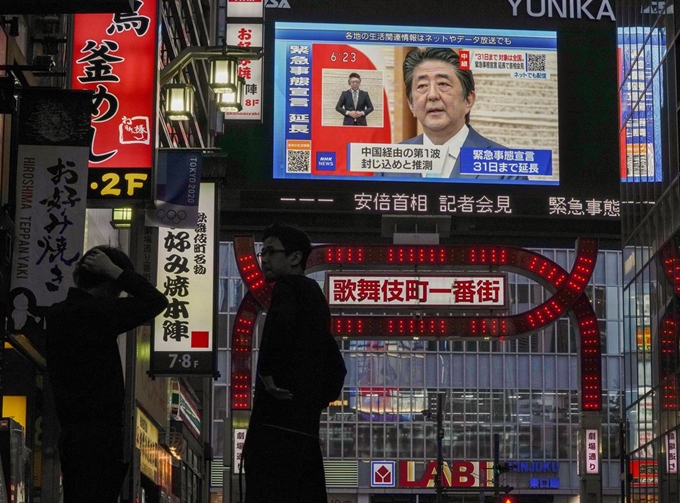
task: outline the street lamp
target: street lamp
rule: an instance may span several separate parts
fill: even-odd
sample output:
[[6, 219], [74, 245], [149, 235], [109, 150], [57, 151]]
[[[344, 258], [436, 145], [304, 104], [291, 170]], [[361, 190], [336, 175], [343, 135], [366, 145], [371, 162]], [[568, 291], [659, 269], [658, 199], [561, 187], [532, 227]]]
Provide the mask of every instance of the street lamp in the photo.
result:
[[210, 86], [216, 94], [220, 93], [235, 92], [238, 85], [237, 79], [238, 69], [238, 60], [232, 56], [227, 56], [223, 57], [218, 57], [210, 59]]
[[121, 207], [119, 208], [113, 208], [112, 213], [112, 219], [110, 222], [114, 229], [126, 229], [131, 228], [132, 224], [132, 208], [128, 207]]
[[183, 120], [191, 120], [194, 114], [194, 97], [195, 89], [193, 85], [184, 83], [178, 83], [176, 84], [169, 84], [164, 87], [166, 117], [170, 120], [180, 121]]
[[242, 110], [242, 100], [245, 83], [245, 79], [242, 77], [238, 77], [236, 86], [234, 91], [231, 90], [218, 94], [217, 106], [221, 112], [238, 112]]
[[218, 105], [222, 111], [238, 111], [242, 110], [243, 85], [237, 76], [238, 72], [238, 61], [243, 60], [260, 60], [264, 52], [261, 47], [246, 47], [227, 45], [221, 46], [209, 46], [205, 47], [193, 46], [186, 47], [159, 72], [159, 84], [162, 88], [165, 96], [166, 115], [172, 120], [187, 120], [191, 118], [189, 112], [193, 115], [193, 96], [187, 88], [181, 89], [184, 84], [171, 83], [173, 79], [193, 60], [210, 60], [210, 86], [218, 97]]

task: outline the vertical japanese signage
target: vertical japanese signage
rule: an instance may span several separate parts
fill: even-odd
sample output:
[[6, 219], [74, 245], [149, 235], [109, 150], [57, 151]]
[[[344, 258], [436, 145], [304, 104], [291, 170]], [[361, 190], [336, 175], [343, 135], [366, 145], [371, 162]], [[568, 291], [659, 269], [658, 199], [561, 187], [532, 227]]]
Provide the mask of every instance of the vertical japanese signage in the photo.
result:
[[232, 471], [234, 473], [244, 472], [243, 467], [241, 466], [243, 450], [247, 433], [247, 429], [243, 428], [235, 428], [234, 431], [234, 435], [233, 439], [234, 443], [233, 448], [234, 457]]
[[675, 430], [670, 432], [666, 436], [666, 450], [667, 464], [666, 468], [668, 474], [678, 474], [677, 445], [677, 431]]
[[[262, 120], [262, 73], [263, 61], [259, 60], [239, 60], [238, 76], [245, 79], [242, 108], [241, 112], [225, 112], [224, 120]], [[227, 26], [227, 44], [246, 48], [263, 46], [263, 25], [231, 22]]]
[[151, 373], [156, 374], [184, 374], [211, 375], [215, 373], [214, 342], [214, 300], [216, 229], [216, 206], [215, 183], [201, 183], [197, 223], [194, 229], [159, 228], [157, 284], [170, 301], [164, 313], [156, 318], [151, 360]]
[[586, 474], [599, 474], [599, 431], [596, 429], [585, 429], [586, 441]]
[[152, 481], [157, 482], [158, 464], [158, 453], [159, 449], [158, 442], [159, 436], [158, 429], [153, 425], [148, 417], [138, 408], [136, 410], [136, 429], [135, 446], [141, 452], [140, 463], [140, 471]]
[[153, 165], [155, 110], [156, 106], [157, 0], [134, 0], [134, 12], [129, 14], [79, 14], [75, 16], [71, 84], [74, 89], [86, 89], [94, 91], [92, 125], [94, 132], [90, 154], [90, 168], [89, 179], [88, 198], [116, 200], [127, 199], [149, 199], [151, 192], [151, 169]]
[[[312, 172], [312, 127], [311, 123], [312, 113], [312, 55], [311, 44], [299, 43], [291, 43], [286, 52], [287, 63], [286, 86], [285, 116], [289, 118], [291, 125], [285, 130], [286, 152], [286, 173], [291, 171]], [[325, 169], [332, 165], [334, 167], [337, 161], [336, 156], [326, 151], [320, 160], [321, 169]]]
[[48, 306], [65, 298], [68, 289], [72, 284], [72, 271], [81, 255], [84, 244], [87, 172], [90, 132], [91, 93], [82, 91], [38, 90], [29, 88], [23, 91], [19, 124], [15, 198], [15, 235], [11, 281], [11, 295], [13, 306], [10, 331], [23, 331], [26, 325], [39, 321], [34, 312], [35, 306]]

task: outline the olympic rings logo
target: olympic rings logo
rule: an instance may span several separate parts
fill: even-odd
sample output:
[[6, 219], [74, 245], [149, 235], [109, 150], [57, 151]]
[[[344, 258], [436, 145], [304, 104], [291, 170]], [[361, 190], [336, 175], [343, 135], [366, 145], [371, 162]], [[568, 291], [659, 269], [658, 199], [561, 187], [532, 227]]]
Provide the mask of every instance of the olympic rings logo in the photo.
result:
[[167, 223], [178, 224], [188, 217], [184, 210], [177, 211], [171, 210], [158, 209], [155, 214], [158, 220], [159, 220], [163, 223]]

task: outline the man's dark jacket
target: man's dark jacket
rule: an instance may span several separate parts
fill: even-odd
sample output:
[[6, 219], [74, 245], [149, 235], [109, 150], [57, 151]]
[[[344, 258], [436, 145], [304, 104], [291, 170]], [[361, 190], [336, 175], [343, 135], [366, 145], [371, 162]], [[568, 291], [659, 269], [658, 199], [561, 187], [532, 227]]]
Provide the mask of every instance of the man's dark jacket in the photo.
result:
[[[343, 125], [353, 125], [366, 126], [367, 122], [366, 118], [374, 109], [370, 98], [368, 92], [359, 90], [358, 93], [357, 105], [355, 109], [351, 90], [347, 90], [342, 92], [336, 107], [336, 111], [344, 116]], [[359, 111], [364, 113], [364, 115], [356, 119], [346, 115], [346, 111]]]
[[[337, 345], [330, 331], [330, 311], [325, 297], [317, 282], [303, 275], [289, 275], [277, 281], [273, 290], [271, 304], [266, 316], [260, 349], [253, 408], [250, 423], [249, 435], [261, 425], [269, 425], [296, 431], [318, 438], [321, 411], [338, 396], [329, 398], [324, 377], [329, 366], [335, 364], [338, 357], [344, 369]], [[272, 375], [276, 387], [292, 391], [293, 400], [279, 400], [266, 391], [260, 375]]]
[[[483, 136], [468, 125], [469, 131], [468, 136], [460, 148], [466, 148], [487, 149], [491, 148], [500, 149], [505, 149], [506, 147]], [[517, 177], [510, 175], [487, 176], [468, 174], [464, 175], [460, 173], [460, 155], [456, 160], [452, 171], [448, 178], [462, 178], [487, 180], [494, 179], [516, 179]], [[423, 136], [422, 134], [415, 137], [402, 141], [401, 144], [414, 144], [423, 145]]]
[[66, 299], [50, 307], [46, 316], [46, 357], [49, 376], [56, 404], [57, 414], [63, 429], [68, 425], [86, 422], [101, 421], [115, 424], [121, 422], [124, 409], [124, 388], [123, 373], [116, 339], [119, 334], [124, 333], [150, 320], [162, 312], [168, 303], [166, 297], [140, 275], [130, 271], [123, 271], [113, 283], [131, 296], [112, 299], [96, 297], [83, 290], [76, 288], [69, 289]]

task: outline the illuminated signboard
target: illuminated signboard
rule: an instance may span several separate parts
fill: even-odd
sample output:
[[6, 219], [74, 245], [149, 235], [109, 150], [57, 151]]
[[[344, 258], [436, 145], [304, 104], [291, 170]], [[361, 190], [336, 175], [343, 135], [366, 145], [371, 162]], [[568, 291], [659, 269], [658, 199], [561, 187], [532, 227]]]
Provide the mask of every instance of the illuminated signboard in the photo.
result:
[[21, 332], [41, 321], [34, 310], [38, 306], [49, 306], [66, 298], [69, 287], [73, 286], [72, 274], [83, 252], [86, 215], [86, 198], [89, 133], [90, 93], [79, 91], [28, 88], [23, 92], [19, 126], [17, 157], [13, 169], [16, 176], [15, 187], [15, 225], [13, 245], [11, 283], [13, 312], [10, 320], [10, 332]]
[[[238, 76], [245, 80], [242, 103], [243, 109], [239, 111], [224, 112], [224, 120], [262, 120], [262, 75], [263, 59], [257, 60], [239, 60], [238, 71]], [[263, 24], [242, 23], [229, 20], [226, 30], [227, 44], [246, 48], [263, 46]]]
[[[435, 478], [437, 471], [437, 461], [431, 460], [426, 462], [406, 460], [396, 462], [387, 460], [371, 460], [371, 487], [420, 488], [430, 488], [435, 487]], [[461, 488], [482, 488], [493, 487], [493, 461], [455, 461], [451, 462], [443, 461], [442, 468], [442, 487]], [[555, 461], [522, 463], [522, 470], [519, 462], [510, 462], [514, 470], [541, 476], [539, 478], [530, 478], [528, 487], [534, 489], [553, 489], [560, 488], [559, 469], [560, 463]]]
[[676, 430], [669, 432], [666, 436], [666, 467], [667, 473], [674, 474], [678, 474], [677, 453], [677, 431]]
[[233, 470], [239, 473], [243, 472], [243, 468], [241, 465], [243, 450], [247, 433], [247, 428], [235, 428], [233, 435], [233, 450], [234, 454], [233, 465]]
[[387, 306], [396, 307], [444, 307], [462, 309], [507, 309], [507, 276], [502, 274], [424, 275], [415, 276], [388, 274], [390, 275], [341, 274], [329, 273], [325, 283], [330, 307], [383, 307]]
[[140, 471], [151, 480], [157, 482], [158, 456], [159, 449], [158, 446], [159, 434], [158, 430], [152, 423], [148, 417], [138, 408], [136, 410], [136, 429], [135, 446], [141, 452], [140, 463]]
[[325, 191], [306, 192], [294, 190], [284, 191], [280, 189], [274, 191], [243, 190], [238, 197], [242, 209], [264, 209], [289, 210], [302, 212], [339, 211], [366, 214], [438, 215], [488, 217], [519, 217], [530, 216], [549, 217], [559, 219], [575, 219], [587, 221], [602, 220], [617, 222], [620, 217], [620, 204], [618, 198], [546, 196], [526, 197], [508, 194], [480, 193], [472, 192], [460, 194], [430, 193], [423, 191], [408, 190], [350, 191], [344, 193]]
[[[560, 181], [557, 90], [558, 82], [556, 32], [457, 28], [434, 28], [403, 26], [310, 24], [276, 22], [275, 28], [274, 113], [274, 178], [375, 180], [535, 185], [558, 185]], [[460, 146], [434, 145], [422, 132], [416, 112], [411, 114], [404, 90], [401, 66], [407, 53], [416, 46], [450, 49], [459, 54], [461, 69], [470, 69], [474, 75], [476, 99], [471, 110], [470, 130]], [[342, 101], [348, 90], [349, 76], [356, 73], [361, 81], [357, 102], [352, 106]], [[363, 127], [355, 127], [346, 109], [363, 108], [365, 116], [352, 119]], [[371, 102], [370, 108], [364, 108], [359, 99]]]
[[[493, 486], [493, 461], [454, 461], [450, 463], [444, 462], [442, 466], [442, 487], [472, 488], [489, 487]], [[417, 466], [423, 464], [412, 461], [399, 461], [399, 472], [398, 487], [405, 488], [433, 487], [437, 470], [437, 461], [432, 461], [427, 462], [422, 473], [418, 474], [416, 470]]]
[[585, 429], [586, 448], [585, 452], [586, 456], [586, 474], [599, 474], [599, 431], [596, 429]]
[[620, 96], [621, 123], [620, 140], [620, 163], [621, 181], [626, 182], [658, 182], [662, 181], [662, 142], [661, 111], [665, 106], [662, 90], [664, 75], [660, 60], [666, 49], [665, 32], [658, 30], [651, 30], [640, 27], [624, 27], [618, 29], [618, 62], [621, 85]]
[[647, 352], [651, 351], [651, 327], [636, 327], [636, 340], [637, 350], [641, 352], [643, 351]]
[[631, 460], [629, 466], [629, 472], [631, 476], [631, 487], [655, 487], [658, 483], [658, 465], [657, 461], [649, 460]]
[[395, 461], [371, 461], [371, 487], [395, 487]]
[[157, 28], [157, 0], [134, 0], [134, 12], [129, 14], [77, 14], [74, 19], [73, 55], [71, 77], [71, 86], [75, 89], [94, 90], [92, 124], [94, 134], [90, 151], [88, 199], [150, 199], [155, 135]]
[[198, 375], [215, 374], [214, 343], [214, 297], [216, 217], [215, 183], [201, 183], [198, 216], [196, 229], [159, 228], [157, 284], [159, 288], [168, 298], [170, 302], [164, 313], [155, 318], [155, 326], [151, 360], [151, 372], [157, 374], [194, 374]]

